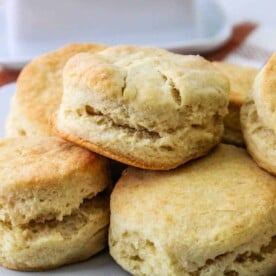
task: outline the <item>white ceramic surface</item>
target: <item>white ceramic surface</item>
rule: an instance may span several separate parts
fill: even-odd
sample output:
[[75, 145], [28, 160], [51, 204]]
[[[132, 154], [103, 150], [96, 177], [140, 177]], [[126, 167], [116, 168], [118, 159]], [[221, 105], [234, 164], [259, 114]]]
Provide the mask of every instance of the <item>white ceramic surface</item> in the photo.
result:
[[[4, 12], [0, 10], [0, 65], [12, 68], [20, 68], [28, 61], [36, 56], [45, 52], [50, 51], [68, 42], [87, 41], [102, 43], [110, 45], [119, 44], [151, 45], [185, 53], [191, 53], [193, 52], [200, 53], [212, 50], [222, 45], [231, 35], [231, 26], [228, 22], [223, 11], [215, 0], [194, 0], [195, 6], [188, 9], [192, 15], [187, 14], [187, 20], [181, 20], [181, 11], [177, 13], [179, 21], [168, 20], [164, 26], [164, 12], [160, 13], [160, 17], [156, 16], [156, 26], [148, 26], [148, 21], [139, 20], [139, 24], [135, 21], [125, 28], [123, 32], [119, 31], [114, 35], [111, 28], [107, 28], [109, 31], [104, 32], [94, 31], [93, 35], [87, 37], [82, 28], [78, 27], [71, 29], [67, 34], [64, 39], [57, 39], [57, 33], [53, 36], [55, 39], [49, 42], [43, 41], [43, 43], [38, 42], [41, 36], [38, 36], [36, 42], [26, 42], [21, 45], [14, 45], [15, 41], [23, 42], [17, 36], [17, 39], [7, 33], [11, 33], [12, 24], [7, 25], [4, 19]], [[167, 1], [168, 5], [179, 5], [179, 0]], [[49, 36], [50, 31], [45, 30], [44, 34]], [[185, 17], [185, 9], [182, 9], [183, 17]], [[148, 18], [149, 14], [145, 14], [145, 18]], [[7, 22], [13, 21], [8, 18]], [[122, 24], [121, 21], [116, 24]], [[158, 23], [161, 19], [162, 23]], [[141, 18], [144, 18], [142, 13]]]
[[[91, 276], [125, 276], [130, 275], [122, 270], [112, 259], [106, 250], [93, 258], [84, 262], [79, 263], [62, 267], [58, 269], [50, 271], [42, 272], [27, 273], [23, 272], [19, 272], [6, 269], [0, 266], [0, 276], [25, 276], [30, 275], [35, 276], [58, 275], [71, 276], [69, 275], [84, 276], [88, 275]], [[10, 84], [0, 88], [0, 137], [4, 137], [4, 126], [7, 115], [9, 110], [10, 102], [15, 90], [15, 84]]]
[[141, 39], [145, 44], [159, 43], [163, 43], [163, 37], [167, 37], [173, 40], [178, 40], [178, 34], [189, 37], [194, 33], [197, 26], [196, 5], [197, 0], [173, 0], [169, 1], [165, 0], [116, 0], [116, 3], [112, 0], [90, 1], [92, 0], [46, 0], [5, 0], [6, 6], [7, 40], [12, 54], [32, 54], [32, 49], [28, 46], [33, 45], [43, 48], [43, 52], [47, 51], [47, 44], [50, 43], [56, 46], [75, 41], [83, 41], [90, 39], [109, 44], [126, 43], [125, 36], [129, 44], [133, 44], [140, 43]]

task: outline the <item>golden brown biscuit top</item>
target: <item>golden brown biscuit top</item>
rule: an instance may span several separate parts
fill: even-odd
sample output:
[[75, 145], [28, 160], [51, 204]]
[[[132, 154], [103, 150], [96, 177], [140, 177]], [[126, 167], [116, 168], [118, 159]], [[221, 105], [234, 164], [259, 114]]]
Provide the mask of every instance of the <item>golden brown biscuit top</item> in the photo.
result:
[[126, 46], [115, 46], [95, 54], [80, 54], [73, 57], [67, 64], [64, 70], [64, 79], [65, 85], [72, 84], [73, 87], [81, 87], [91, 89], [95, 93], [102, 94], [106, 97], [121, 99], [125, 102], [132, 102], [132, 101], [154, 107], [159, 104], [170, 106], [177, 109], [194, 101], [200, 100], [200, 98], [213, 96], [218, 99], [225, 98], [227, 94], [228, 82], [222, 75], [211, 63], [199, 56], [187, 56], [174, 54], [164, 50], [151, 48]]
[[222, 114], [228, 99], [228, 80], [210, 62], [199, 56], [188, 56], [174, 54], [164, 50], [152, 48], [125, 46], [115, 46], [95, 54], [82, 53], [75, 56], [69, 60], [64, 69], [64, 89], [65, 93], [73, 93], [77, 90], [87, 91], [87, 95], [93, 96], [95, 106], [98, 102], [117, 105], [124, 105], [133, 112], [150, 111], [150, 117], [154, 116], [159, 117], [161, 122], [164, 115], [169, 116], [171, 112], [175, 114], [181, 112], [189, 106], [196, 106], [200, 105], [204, 109], [218, 110], [223, 109]]
[[106, 46], [94, 44], [70, 44], [60, 49], [36, 58], [23, 69], [17, 81], [16, 96], [16, 101], [22, 112], [39, 130], [47, 135], [51, 134], [49, 123], [53, 113], [56, 112], [61, 100], [63, 90], [62, 85], [62, 71], [65, 64], [69, 58], [78, 53], [83, 52], [87, 52], [94, 53], [103, 50]]
[[229, 100], [229, 104], [232, 105], [240, 107], [243, 103], [246, 97], [250, 91], [252, 87], [255, 78], [258, 72], [259, 71], [255, 68], [242, 66], [225, 62], [214, 62], [215, 66], [223, 73], [224, 73], [227, 78], [229, 79], [230, 85]]
[[[27, 190], [36, 187], [40, 187], [50, 185], [61, 186], [63, 181], [70, 178], [73, 174], [79, 173], [84, 175], [92, 173], [99, 170], [102, 163], [103, 158], [87, 150], [55, 137], [21, 137], [19, 138], [10, 138], [0, 140], [0, 176], [1, 182], [0, 189], [0, 193], [7, 193], [8, 190], [13, 191], [20, 188]], [[94, 187], [98, 192], [104, 189], [104, 187]]]
[[113, 221], [121, 221], [120, 227], [136, 231], [135, 227], [139, 227], [139, 234], [147, 236], [149, 232], [161, 245], [169, 246], [175, 256], [179, 256], [203, 266], [207, 259], [213, 259], [221, 254], [234, 250], [242, 244], [255, 243], [260, 236], [263, 240], [263, 231], [275, 231], [276, 223], [276, 178], [267, 173], [259, 168], [243, 149], [228, 145], [221, 144], [208, 156], [189, 163], [189, 164], [168, 172], [159, 172], [145, 171], [133, 168], [127, 169], [115, 187], [111, 197], [111, 211]]

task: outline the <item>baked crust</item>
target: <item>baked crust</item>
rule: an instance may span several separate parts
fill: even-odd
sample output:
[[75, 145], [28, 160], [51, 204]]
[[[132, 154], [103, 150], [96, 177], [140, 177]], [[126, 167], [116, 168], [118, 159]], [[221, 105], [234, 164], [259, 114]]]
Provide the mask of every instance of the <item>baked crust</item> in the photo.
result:
[[276, 271], [276, 206], [275, 202], [276, 194], [276, 179], [271, 175], [258, 167], [242, 148], [221, 144], [206, 157], [191, 162], [174, 170], [166, 172], [146, 171], [134, 168], [127, 169], [113, 190], [111, 197], [111, 221], [109, 233], [109, 246], [112, 257], [125, 269], [134, 275], [274, 275]]
[[13, 136], [52, 135], [49, 123], [49, 119], [52, 115], [59, 107], [63, 91], [62, 84], [62, 74], [63, 68], [68, 60], [74, 55], [81, 52], [88, 52], [92, 53], [100, 51], [106, 48], [106, 46], [95, 44], [82, 43], [84, 44], [70, 44], [53, 52], [37, 57], [27, 65], [24, 68], [19, 75], [16, 86], [16, 93], [14, 98], [6, 128], [6, 132], [9, 137]]

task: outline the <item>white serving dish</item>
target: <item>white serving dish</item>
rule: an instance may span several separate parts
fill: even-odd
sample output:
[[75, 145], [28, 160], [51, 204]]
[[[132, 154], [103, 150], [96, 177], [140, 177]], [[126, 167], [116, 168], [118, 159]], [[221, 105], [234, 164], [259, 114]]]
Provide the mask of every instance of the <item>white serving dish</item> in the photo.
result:
[[0, 35], [0, 61], [0, 65], [17, 68], [22, 66], [36, 56], [54, 49], [67, 43], [78, 42], [96, 42], [110, 45], [123, 44], [150, 45], [183, 52], [195, 52], [200, 53], [213, 50], [223, 44], [229, 37], [231, 33], [231, 27], [227, 21], [223, 12], [215, 0], [174, 0], [170, 1], [164, 0], [103, 0], [99, 1], [85, 0], [46, 0], [5, 0], [5, 10], [0, 11]]
[[[6, 269], [0, 266], [0, 276], [36, 276], [59, 275], [68, 276], [72, 275], [81, 276], [119, 276], [125, 276], [130, 275], [121, 269], [111, 258], [106, 250], [94, 257], [86, 261], [79, 263], [62, 267], [54, 270], [42, 272], [35, 272], [31, 273], [23, 272], [19, 272]], [[15, 83], [0, 87], [0, 137], [4, 137], [4, 127], [7, 115], [8, 115], [10, 103], [12, 97], [15, 91]]]

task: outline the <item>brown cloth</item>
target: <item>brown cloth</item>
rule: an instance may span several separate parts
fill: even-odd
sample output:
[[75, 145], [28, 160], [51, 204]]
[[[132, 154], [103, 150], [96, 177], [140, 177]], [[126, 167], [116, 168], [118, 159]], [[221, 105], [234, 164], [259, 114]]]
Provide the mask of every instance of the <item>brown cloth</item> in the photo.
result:
[[[225, 45], [221, 48], [213, 52], [204, 55], [204, 58], [205, 57], [211, 61], [218, 60], [223, 60], [228, 54], [232, 52], [242, 44], [243, 42], [248, 36], [257, 26], [256, 24], [249, 22], [245, 22], [235, 25], [233, 28], [232, 36], [231, 37]], [[16, 81], [17, 78], [20, 72], [20, 71], [4, 69], [0, 69], [0, 86]]]

